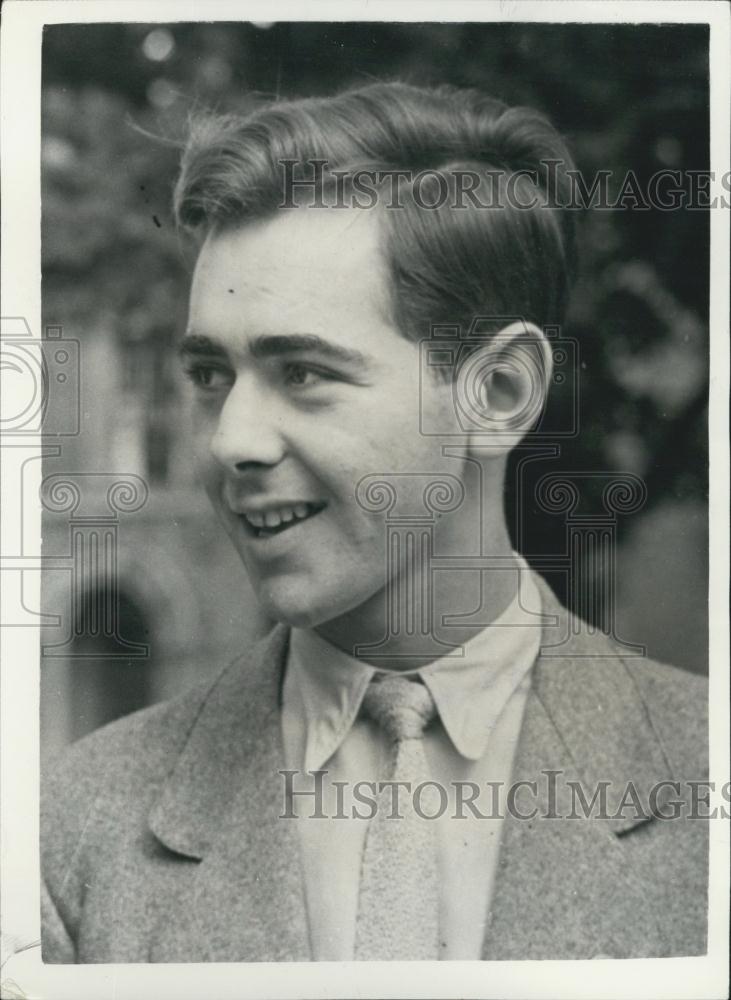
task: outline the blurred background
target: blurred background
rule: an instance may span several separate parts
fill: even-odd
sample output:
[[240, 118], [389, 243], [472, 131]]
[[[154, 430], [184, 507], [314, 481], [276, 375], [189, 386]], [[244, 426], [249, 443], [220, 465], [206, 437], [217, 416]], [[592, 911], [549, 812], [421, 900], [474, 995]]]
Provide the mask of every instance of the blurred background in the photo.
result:
[[[703, 25], [625, 25], [325, 23], [62, 24], [45, 28], [43, 53], [42, 215], [42, 287], [44, 327], [80, 346], [79, 428], [45, 464], [43, 475], [73, 478], [82, 490], [77, 507], [45, 514], [42, 549], [52, 567], [44, 577], [44, 655], [42, 663], [42, 729], [44, 757], [106, 721], [172, 694], [216, 671], [265, 627], [242, 573], [194, 483], [174, 344], [184, 326], [192, 254], [171, 223], [170, 194], [187, 117], [191, 109], [246, 110], [255, 94], [284, 97], [328, 93], [340, 87], [381, 79], [476, 86], [506, 101], [538, 107], [566, 134], [582, 174], [635, 172], [641, 186], [658, 169], [708, 170], [708, 31]], [[643, 509], [612, 520], [618, 540], [616, 577], [602, 582], [613, 592], [617, 634], [624, 642], [645, 644], [649, 654], [698, 673], [707, 670], [707, 429], [709, 217], [703, 210], [586, 212], [581, 219], [581, 271], [564, 334], [580, 344], [580, 435], [560, 442], [560, 455], [512, 469], [507, 503], [517, 543], [536, 564], [567, 547], [566, 519], [525, 501], [521, 527], [512, 500], [548, 471], [633, 473], [647, 484]], [[150, 486], [144, 504], [111, 504], [104, 472], [137, 476]], [[604, 518], [599, 479], [583, 477], [582, 510]], [[559, 419], [572, 407], [571, 388], [557, 389], [551, 405]], [[577, 605], [577, 595], [560, 574], [550, 581], [569, 604]], [[589, 584], [608, 568], [592, 562], [582, 569]], [[579, 607], [601, 627], [606, 610]], [[85, 591], [72, 568], [85, 565]]]

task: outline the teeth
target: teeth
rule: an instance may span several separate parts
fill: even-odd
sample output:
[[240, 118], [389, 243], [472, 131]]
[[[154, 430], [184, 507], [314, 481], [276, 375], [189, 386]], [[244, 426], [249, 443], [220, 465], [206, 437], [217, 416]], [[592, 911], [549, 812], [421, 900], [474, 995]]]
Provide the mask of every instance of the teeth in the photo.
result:
[[275, 511], [268, 511], [264, 513], [249, 513], [245, 515], [249, 523], [256, 529], [267, 528], [271, 529], [290, 522], [308, 517], [313, 511], [313, 505], [306, 503], [298, 503], [293, 506], [287, 506]]

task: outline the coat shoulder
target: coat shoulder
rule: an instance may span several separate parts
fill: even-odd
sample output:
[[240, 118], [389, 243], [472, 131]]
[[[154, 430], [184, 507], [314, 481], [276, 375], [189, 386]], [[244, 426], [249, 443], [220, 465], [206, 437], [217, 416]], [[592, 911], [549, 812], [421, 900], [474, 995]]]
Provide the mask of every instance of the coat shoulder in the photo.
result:
[[236, 709], [237, 703], [249, 711], [261, 698], [262, 678], [268, 675], [270, 661], [284, 655], [288, 633], [280, 626], [253, 643], [246, 651], [219, 671], [215, 677], [198, 684], [176, 697], [123, 717], [96, 730], [64, 750], [55, 764], [43, 770], [41, 785], [42, 841], [56, 843], [65, 839], [64, 830], [72, 838], [81, 834], [90, 811], [121, 809], [136, 811], [147, 808], [174, 769], [200, 718], [207, 714], [222, 718]]
[[107, 824], [122, 816], [126, 826], [145, 822], [150, 807], [176, 766], [200, 719], [205, 713], [223, 716], [238, 703], [248, 706], [255, 705], [260, 695], [261, 679], [270, 658], [284, 641], [282, 633], [275, 630], [222, 669], [215, 678], [196, 685], [177, 697], [129, 715], [100, 728], [67, 748], [54, 766], [45, 770], [41, 781], [41, 844], [44, 858], [52, 868], [75, 852], [77, 845], [91, 837], [94, 817], [107, 816]]
[[44, 887], [43, 961], [86, 961], [79, 955], [108, 955], [109, 940], [118, 930], [99, 917], [99, 909], [125, 908], [136, 913], [120, 928], [114, 954], [120, 954], [121, 940], [134, 956], [144, 952], [142, 924], [151, 914], [142, 885], [149, 878], [156, 886], [171, 885], [181, 870], [174, 845], [170, 853], [169, 841], [159, 841], [151, 818], [192, 745], [203, 747], [214, 775], [212, 787], [217, 785], [216, 769], [226, 766], [217, 752], [221, 745], [236, 740], [261, 705], [262, 677], [271, 675], [269, 655], [280, 647], [264, 638], [213, 678], [170, 700], [132, 714], [99, 729], [69, 747], [43, 777], [41, 792], [41, 856]]
[[707, 773], [709, 749], [708, 736], [708, 685], [707, 678], [673, 666], [648, 659], [638, 658], [623, 661], [644, 706], [649, 720], [659, 739], [674, 770], [682, 769], [683, 776], [692, 779], [704, 780]]
[[631, 759], [646, 734], [652, 743], [659, 743], [670, 772], [681, 778], [704, 780], [708, 766], [708, 686], [706, 677], [642, 656], [632, 656], [607, 635], [589, 625], [563, 606], [544, 579], [537, 577], [544, 609], [553, 623], [544, 630], [540, 660], [542, 667], [538, 680], [539, 697], [547, 704], [551, 716], [561, 720], [564, 733], [575, 731], [581, 734], [583, 751], [592, 751], [601, 759], [612, 746], [614, 753]]
[[124, 717], [97, 730], [68, 747], [53, 766], [42, 770], [40, 804], [40, 837], [43, 903], [43, 957], [46, 962], [76, 962], [76, 941], [87, 883], [93, 880], [93, 859], [109, 840], [110, 831], [116, 834], [126, 828], [135, 839], [139, 836], [153, 795], [172, 765], [212, 687], [210, 683], [199, 685], [180, 696]]
[[184, 741], [212, 686], [211, 681], [198, 685], [174, 698], [133, 713], [101, 727], [69, 746], [43, 776], [43, 799], [46, 806], [50, 796], [57, 800], [60, 796], [68, 803], [69, 796], [77, 802], [93, 795], [103, 779], [124, 778], [126, 784], [135, 779], [150, 780], [157, 775], [164, 775], [166, 768]]
[[224, 669], [212, 680], [197, 684], [176, 697], [123, 717], [96, 730], [66, 748], [53, 765], [44, 769], [41, 782], [41, 849], [45, 872], [65, 871], [84, 840], [90, 835], [95, 815], [125, 816], [125, 822], [133, 823], [136, 816], [142, 822], [155, 796], [173, 768], [204, 706], [225, 675], [236, 669], [245, 669], [242, 656]]

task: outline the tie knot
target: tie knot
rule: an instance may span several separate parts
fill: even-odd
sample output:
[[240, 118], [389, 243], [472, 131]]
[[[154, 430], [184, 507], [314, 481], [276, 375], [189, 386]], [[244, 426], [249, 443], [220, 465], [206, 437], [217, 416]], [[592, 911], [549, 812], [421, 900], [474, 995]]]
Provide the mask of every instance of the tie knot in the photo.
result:
[[396, 675], [375, 675], [368, 687], [363, 698], [363, 710], [365, 714], [378, 723], [390, 738], [397, 741], [421, 738], [423, 732], [435, 716], [436, 710], [432, 696], [425, 684], [418, 679], [411, 679]]

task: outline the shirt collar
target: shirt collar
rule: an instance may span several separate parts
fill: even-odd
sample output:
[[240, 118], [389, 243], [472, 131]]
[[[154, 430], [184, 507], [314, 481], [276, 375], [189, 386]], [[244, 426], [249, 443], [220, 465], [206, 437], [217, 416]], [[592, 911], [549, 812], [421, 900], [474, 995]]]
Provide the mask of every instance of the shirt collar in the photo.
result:
[[[462, 655], [446, 656], [409, 673], [418, 673], [431, 692], [441, 721], [456, 750], [467, 759], [477, 760], [484, 754], [490, 734], [510, 697], [529, 672], [538, 654], [542, 624], [540, 595], [528, 565], [516, 554], [520, 572], [520, 584], [514, 600], [496, 620], [462, 646]], [[379, 668], [363, 662], [334, 647], [311, 630], [293, 629], [287, 669], [290, 680], [296, 683], [301, 695], [305, 718], [305, 770], [320, 769], [341, 745], [358, 714], [366, 688]]]

